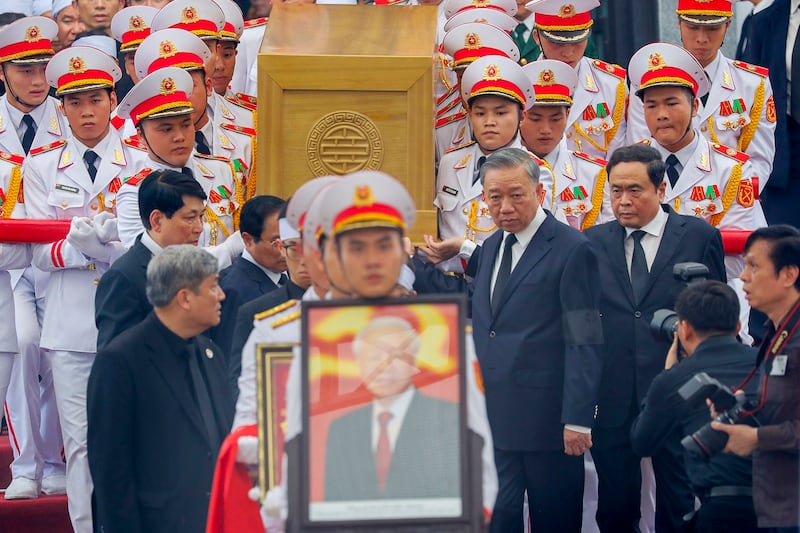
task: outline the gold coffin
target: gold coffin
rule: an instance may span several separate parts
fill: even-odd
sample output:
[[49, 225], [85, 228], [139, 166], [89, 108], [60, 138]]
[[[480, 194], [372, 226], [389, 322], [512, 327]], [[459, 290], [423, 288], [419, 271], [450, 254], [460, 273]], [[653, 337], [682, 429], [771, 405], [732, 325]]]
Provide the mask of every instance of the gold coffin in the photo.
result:
[[432, 202], [435, 190], [433, 124], [433, 72], [437, 9], [430, 6], [388, 6], [291, 4], [275, 3], [258, 57], [258, 192], [287, 197], [301, 184], [316, 176], [342, 174], [363, 169], [381, 170], [397, 178], [407, 186], [417, 204], [418, 218], [411, 237], [417, 242], [423, 233], [436, 234], [436, 217]]

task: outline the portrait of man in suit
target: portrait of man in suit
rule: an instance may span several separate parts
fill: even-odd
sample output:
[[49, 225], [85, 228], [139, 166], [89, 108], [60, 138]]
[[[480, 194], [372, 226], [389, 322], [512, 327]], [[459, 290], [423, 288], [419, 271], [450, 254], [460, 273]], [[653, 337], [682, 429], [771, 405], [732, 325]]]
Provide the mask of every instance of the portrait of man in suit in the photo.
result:
[[355, 335], [352, 348], [361, 381], [372, 397], [371, 402], [334, 420], [328, 430], [325, 466], [325, 501], [427, 498], [455, 498], [460, 496], [459, 427], [459, 410], [456, 403], [435, 398], [422, 393], [413, 386], [412, 379], [420, 372], [416, 362], [421, 343], [420, 335], [406, 319], [395, 316], [381, 316], [373, 319]]

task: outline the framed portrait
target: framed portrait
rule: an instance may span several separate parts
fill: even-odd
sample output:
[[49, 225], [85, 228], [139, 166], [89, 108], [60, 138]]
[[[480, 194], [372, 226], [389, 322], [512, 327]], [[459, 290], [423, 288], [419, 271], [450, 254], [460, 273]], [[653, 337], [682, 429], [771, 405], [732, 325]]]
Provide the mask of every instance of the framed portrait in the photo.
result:
[[376, 302], [362, 301], [303, 302], [303, 431], [300, 512], [303, 530], [332, 531], [343, 527], [381, 531], [388, 526], [432, 525], [433, 529], [469, 522], [472, 502], [468, 468], [469, 451], [466, 426], [465, 363], [465, 300], [461, 297], [418, 297]]
[[259, 484], [262, 502], [267, 492], [281, 481], [284, 449], [286, 420], [286, 389], [294, 345], [290, 344], [273, 345], [269, 344], [256, 345], [257, 375], [257, 406], [259, 450]]

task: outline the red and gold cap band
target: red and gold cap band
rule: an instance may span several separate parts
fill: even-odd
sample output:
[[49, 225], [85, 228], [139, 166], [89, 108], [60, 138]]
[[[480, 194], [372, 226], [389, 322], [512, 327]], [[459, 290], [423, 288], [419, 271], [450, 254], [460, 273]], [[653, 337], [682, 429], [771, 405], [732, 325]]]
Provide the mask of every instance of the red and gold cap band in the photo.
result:
[[402, 214], [393, 206], [387, 204], [377, 203], [361, 206], [353, 205], [340, 212], [334, 220], [333, 227], [333, 234], [336, 235], [351, 230], [372, 227], [380, 227], [405, 229], [405, 225]]

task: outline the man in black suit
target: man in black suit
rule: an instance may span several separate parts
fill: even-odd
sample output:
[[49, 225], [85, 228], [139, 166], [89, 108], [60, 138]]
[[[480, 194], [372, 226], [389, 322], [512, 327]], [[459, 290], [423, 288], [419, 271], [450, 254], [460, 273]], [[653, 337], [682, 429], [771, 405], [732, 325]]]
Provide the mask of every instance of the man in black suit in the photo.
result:
[[237, 313], [241, 305], [285, 285], [289, 281], [284, 273], [286, 269], [286, 261], [280, 249], [279, 214], [285, 202], [277, 196], [262, 195], [251, 198], [241, 209], [239, 227], [245, 248], [240, 258], [220, 273], [220, 285], [226, 293], [226, 300], [223, 306], [222, 322], [209, 336], [228, 353], [231, 353], [231, 345]]
[[191, 244], [168, 247], [151, 261], [147, 270], [147, 296], [154, 309], [144, 320], [121, 334], [99, 351], [88, 383], [88, 456], [94, 484], [94, 520], [99, 531], [118, 532], [196, 532], [205, 530], [208, 501], [218, 450], [232, 423], [233, 408], [224, 361], [217, 346], [200, 334], [218, 323], [224, 294], [218, 283], [218, 262], [211, 254]]
[[241, 355], [242, 349], [253, 329], [254, 316], [259, 313], [271, 309], [292, 299], [299, 300], [311, 284], [311, 279], [305, 265], [305, 258], [301, 257], [297, 247], [302, 246], [299, 232], [290, 225], [286, 218], [286, 208], [289, 203], [285, 203], [280, 211], [279, 226], [280, 237], [279, 250], [286, 263], [288, 275], [287, 283], [277, 289], [257, 297], [239, 307], [233, 331], [230, 353], [231, 376], [234, 381], [234, 386], [238, 389], [237, 381], [241, 371]]
[[494, 442], [499, 491], [491, 522], [491, 532], [521, 532], [523, 528], [523, 494], [527, 491], [533, 531], [580, 531], [584, 474], [583, 455], [592, 445], [591, 431], [600, 379], [602, 331], [598, 309], [599, 286], [593, 278], [598, 268], [597, 259], [587, 239], [577, 231], [556, 221], [554, 217], [538, 206], [541, 189], [538, 166], [526, 151], [509, 147], [492, 154], [481, 167], [480, 176], [490, 213], [498, 229], [471, 258], [477, 264], [472, 297], [473, 336], [485, 388], [487, 409]]
[[[593, 274], [595, 284], [602, 289], [601, 309], [605, 342], [603, 367], [592, 452], [599, 480], [597, 521], [601, 531], [615, 532], [638, 531], [641, 479], [639, 458], [632, 449], [629, 436], [631, 423], [638, 413], [640, 404], [652, 380], [662, 369], [669, 344], [652, 336], [648, 328], [654, 311], [662, 308], [672, 308], [678, 294], [686, 284], [673, 278], [673, 265], [682, 262], [699, 262], [709, 267], [709, 278], [725, 282], [724, 255], [720, 233], [703, 220], [675, 214], [669, 207], [661, 204], [665, 192], [664, 164], [658, 151], [650, 146], [641, 144], [618, 148], [607, 165], [613, 210], [617, 220], [586, 230], [586, 236], [594, 243], [600, 259], [598, 272]], [[656, 502], [656, 526], [659, 531], [679, 531], [684, 527], [683, 516], [693, 510], [693, 498], [682, 462], [682, 450], [666, 446], [652, 458], [657, 485]]]
[[149, 314], [152, 308], [146, 297], [145, 286], [147, 266], [153, 256], [161, 252], [165, 247], [175, 244], [197, 244], [203, 230], [202, 221], [206, 196], [200, 184], [190, 176], [170, 170], [159, 170], [151, 173], [141, 182], [139, 194], [139, 212], [145, 231], [137, 238], [131, 249], [118, 259], [101, 278], [95, 296], [95, 320], [98, 331], [98, 349], [102, 348], [118, 335], [137, 324]]
[[[739, 303], [735, 291], [719, 281], [707, 280], [690, 285], [679, 294], [674, 308], [679, 318], [675, 339], [664, 363], [665, 369], [651, 383], [640, 414], [633, 423], [631, 437], [634, 451], [641, 456], [652, 456], [667, 442], [678, 443], [685, 436], [693, 434], [709, 423], [708, 408], [702, 396], [690, 405], [677, 391], [701, 371], [732, 389], [744, 382], [757, 357], [757, 350], [738, 341], [736, 335], [739, 328]], [[695, 532], [700, 533], [715, 533], [723, 531], [754, 533], [758, 530], [752, 495], [752, 461], [750, 457], [740, 457], [725, 453], [717, 453], [709, 457], [684, 451], [685, 462], [694, 494], [702, 502], [695, 519]], [[744, 390], [755, 401], [757, 381], [752, 379]], [[679, 361], [678, 340], [683, 353]]]
[[800, 7], [795, 0], [775, 0], [772, 4], [750, 17], [745, 37], [747, 44], [740, 59], [769, 68], [769, 78], [773, 88], [774, 107], [777, 123], [775, 134], [776, 148], [773, 170], [762, 196], [765, 215], [770, 225], [784, 223], [800, 227], [800, 211], [795, 207], [800, 196], [800, 151], [790, 149], [800, 145], [800, 90], [793, 90], [791, 80], [800, 80], [800, 39], [796, 39], [797, 29], [800, 25]]
[[457, 497], [460, 493], [458, 451], [458, 406], [454, 403], [432, 398], [417, 391], [412, 384], [412, 378], [417, 372], [416, 360], [420, 345], [419, 333], [404, 319], [391, 316], [374, 318], [353, 339], [353, 352], [364, 387], [373, 395], [373, 401], [333, 421], [330, 426], [326, 443], [325, 478], [325, 501]]

